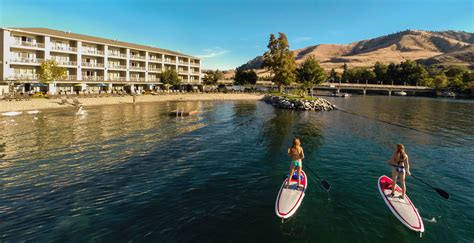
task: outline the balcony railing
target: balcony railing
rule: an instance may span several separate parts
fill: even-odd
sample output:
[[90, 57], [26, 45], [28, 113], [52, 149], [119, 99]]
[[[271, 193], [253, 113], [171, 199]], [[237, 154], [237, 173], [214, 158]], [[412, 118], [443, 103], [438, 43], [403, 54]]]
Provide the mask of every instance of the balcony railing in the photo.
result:
[[156, 62], [162, 62], [162, 59], [161, 58], [153, 57], [149, 57], [149, 61]]
[[104, 77], [102, 76], [91, 76], [83, 75], [82, 78], [82, 80], [89, 81], [103, 81], [104, 79]]
[[132, 66], [131, 65], [130, 70], [145, 70], [145, 67]]
[[111, 69], [126, 69], [126, 66], [124, 65], [110, 65], [109, 63], [108, 68]]
[[180, 60], [179, 63], [180, 64], [188, 65], [188, 62], [186, 61]]
[[191, 62], [190, 65], [195, 66], [199, 66], [200, 64], [201, 63]]
[[15, 74], [11, 77], [14, 79], [19, 80], [38, 80], [38, 75], [36, 74]]
[[188, 71], [186, 70], [181, 69], [177, 71], [179, 72], [177, 73], [186, 73], [187, 75]]
[[82, 62], [82, 66], [85, 67], [92, 67], [103, 68], [104, 66], [104, 64], [102, 63], [94, 63], [86, 62]]
[[156, 82], [161, 81], [157, 78], [149, 78], [148, 81], [151, 82]]
[[160, 72], [163, 70], [161, 68], [153, 67], [149, 67], [150, 68], [147, 70], [151, 71]]
[[145, 60], [147, 58], [145, 56], [135, 55], [131, 55], [130, 58], [135, 59]]
[[10, 62], [17, 63], [24, 63], [39, 64], [43, 62], [44, 60], [45, 59], [29, 58], [14, 58], [10, 60]]
[[108, 81], [126, 81], [126, 77], [108, 77]]
[[127, 57], [126, 54], [122, 53], [110, 52], [108, 52], [108, 56], [112, 57], [116, 57], [125, 58]]
[[77, 48], [76, 47], [64, 46], [57, 45], [53, 45], [51, 48], [52, 50], [61, 51], [73, 52], [77, 52]]
[[75, 61], [63, 61], [55, 60], [58, 65], [67, 66], [76, 66], [77, 64], [77, 62]]
[[104, 55], [104, 51], [92, 49], [84, 49], [83, 48], [82, 53], [85, 54], [100, 55]]
[[14, 46], [28, 47], [43, 48], [45, 47], [44, 43], [38, 43], [23, 41], [15, 41], [14, 44]]
[[194, 70], [190, 72], [193, 74], [199, 74], [201, 72], [197, 71], [194, 71]]
[[130, 77], [130, 81], [137, 81], [144, 82], [145, 80], [145, 78], [143, 77]]
[[176, 63], [176, 60], [166, 59], [165, 58], [165, 62], [170, 63]]
[[66, 79], [66, 80], [71, 81], [76, 81], [77, 80], [77, 76], [75, 75], [68, 75]]

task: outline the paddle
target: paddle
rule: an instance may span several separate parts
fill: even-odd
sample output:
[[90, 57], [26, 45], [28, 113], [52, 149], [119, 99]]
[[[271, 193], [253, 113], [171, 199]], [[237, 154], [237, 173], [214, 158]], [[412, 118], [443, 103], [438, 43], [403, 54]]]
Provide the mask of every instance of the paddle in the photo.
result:
[[420, 181], [426, 185], [430, 187], [436, 191], [439, 195], [446, 199], [449, 199], [450, 197], [449, 193], [439, 188], [434, 187], [429, 184], [421, 179], [422, 178], [419, 178], [415, 176], [411, 175], [414, 178]]
[[316, 177], [320, 182], [323, 188], [328, 192], [329, 192], [330, 188], [330, 184], [326, 181], [325, 180], [320, 178], [310, 167], [306, 166], [304, 167], [307, 168], [312, 174], [316, 176]]

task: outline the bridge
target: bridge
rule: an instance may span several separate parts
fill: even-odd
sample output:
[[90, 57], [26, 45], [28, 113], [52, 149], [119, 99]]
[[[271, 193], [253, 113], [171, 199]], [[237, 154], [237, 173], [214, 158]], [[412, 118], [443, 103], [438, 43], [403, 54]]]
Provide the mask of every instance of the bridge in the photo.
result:
[[339, 93], [342, 91], [361, 92], [365, 95], [369, 91], [380, 92], [384, 92], [390, 95], [394, 92], [399, 92], [404, 91], [413, 95], [417, 93], [424, 93], [431, 94], [435, 92], [435, 88], [424, 86], [397, 85], [373, 84], [367, 84], [345, 83], [324, 83], [314, 88], [320, 90], [325, 90]]

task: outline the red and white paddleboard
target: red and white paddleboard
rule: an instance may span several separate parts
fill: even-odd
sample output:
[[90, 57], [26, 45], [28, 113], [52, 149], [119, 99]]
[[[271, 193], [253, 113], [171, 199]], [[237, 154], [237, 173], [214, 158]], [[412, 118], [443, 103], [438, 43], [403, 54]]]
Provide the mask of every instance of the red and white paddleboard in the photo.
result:
[[396, 217], [399, 220], [407, 227], [412, 230], [418, 232], [424, 232], [424, 227], [422, 219], [418, 211], [413, 204], [406, 194], [404, 199], [399, 198], [402, 193], [402, 189], [396, 184], [394, 195], [393, 197], [390, 195], [392, 191], [392, 179], [384, 175], [382, 175], [378, 180], [378, 187], [383, 199], [389, 208]]
[[288, 178], [285, 179], [279, 191], [276, 201], [275, 207], [275, 211], [278, 217], [285, 219], [290, 217], [296, 212], [300, 205], [305, 195], [305, 191], [307, 187], [307, 178], [305, 172], [301, 170], [301, 179], [300, 181], [303, 188], [297, 189], [297, 176], [292, 176], [290, 181], [290, 185], [288, 188], [286, 187]]

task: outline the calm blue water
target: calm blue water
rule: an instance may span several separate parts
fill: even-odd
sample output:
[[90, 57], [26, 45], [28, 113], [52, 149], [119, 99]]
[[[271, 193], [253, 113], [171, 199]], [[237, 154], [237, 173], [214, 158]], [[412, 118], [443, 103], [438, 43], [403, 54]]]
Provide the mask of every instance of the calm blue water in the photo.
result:
[[[331, 99], [339, 108], [362, 115], [411, 127], [421, 131], [416, 131], [337, 111], [319, 113], [278, 110], [262, 102], [170, 102], [94, 107], [89, 107], [87, 116], [76, 116], [74, 109], [52, 110], [36, 115], [23, 115], [11, 118], [0, 117], [0, 241], [66, 242], [368, 242], [474, 242], [474, 193], [472, 189], [474, 169], [474, 102], [466, 101], [403, 97], [354, 96], [348, 99], [339, 98]], [[391, 172], [386, 164], [396, 143], [405, 143], [411, 159], [412, 173], [449, 192], [452, 198], [446, 201], [428, 187], [408, 177], [408, 194], [424, 218], [426, 231], [422, 238], [402, 225], [388, 210], [377, 189], [377, 177]], [[304, 166], [309, 166], [332, 185], [328, 194], [315, 182], [311, 180], [303, 203], [295, 216], [283, 224], [274, 212], [274, 202], [289, 163], [286, 150], [295, 134], [301, 137], [306, 156]], [[198, 116], [182, 118], [169, 117], [166, 113], [178, 106], [201, 110]]]

